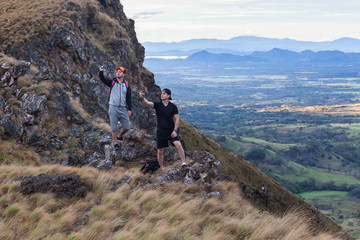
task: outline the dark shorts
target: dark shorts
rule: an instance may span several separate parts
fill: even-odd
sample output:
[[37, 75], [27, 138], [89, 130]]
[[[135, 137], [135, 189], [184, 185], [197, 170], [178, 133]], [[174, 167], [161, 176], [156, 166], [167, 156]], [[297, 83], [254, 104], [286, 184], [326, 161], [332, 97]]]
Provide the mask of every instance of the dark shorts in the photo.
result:
[[157, 149], [160, 149], [168, 147], [168, 142], [169, 140], [171, 144], [174, 145], [173, 142], [178, 141], [180, 141], [180, 139], [178, 135], [174, 138], [171, 137], [172, 130], [171, 132], [167, 131], [169, 132], [157, 132]]

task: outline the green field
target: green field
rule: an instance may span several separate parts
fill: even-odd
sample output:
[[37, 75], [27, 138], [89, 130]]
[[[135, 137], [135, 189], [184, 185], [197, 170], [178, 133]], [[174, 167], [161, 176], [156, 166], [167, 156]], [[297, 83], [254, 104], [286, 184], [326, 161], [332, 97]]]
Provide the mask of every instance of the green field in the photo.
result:
[[313, 178], [319, 182], [328, 182], [333, 181], [335, 185], [339, 185], [347, 183], [348, 184], [360, 184], [360, 180], [338, 174], [324, 172], [319, 169], [314, 168], [310, 167], [305, 167], [294, 162], [290, 161], [286, 167], [286, 170], [283, 170], [281, 174], [276, 174], [276, 176], [289, 180], [296, 182], [304, 181], [305, 180], [311, 178]]
[[352, 235], [358, 239], [360, 238], [360, 229], [359, 231], [360, 221], [359, 217], [360, 215], [360, 205], [358, 202], [350, 201], [347, 192], [341, 191], [316, 191], [312, 192], [308, 192], [297, 194], [309, 203], [318, 208], [325, 214], [326, 214], [338, 222], [341, 226], [350, 231]]

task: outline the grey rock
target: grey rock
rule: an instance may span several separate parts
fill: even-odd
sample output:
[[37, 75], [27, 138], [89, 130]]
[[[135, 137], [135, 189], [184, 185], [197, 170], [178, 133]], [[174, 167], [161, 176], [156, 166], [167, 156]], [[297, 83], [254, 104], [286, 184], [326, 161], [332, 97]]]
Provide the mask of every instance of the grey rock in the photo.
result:
[[11, 66], [12, 65], [8, 62], [5, 62], [1, 65], [1, 69], [5, 70], [9, 70]]
[[103, 162], [104, 163], [98, 166], [97, 167], [98, 170], [107, 170], [111, 169], [114, 165], [112, 161], [108, 160], [107, 160]]
[[0, 82], [2, 84], [3, 84], [9, 80], [11, 76], [11, 74], [8, 70], [6, 73], [5, 71], [5, 74], [1, 77]]
[[11, 118], [10, 114], [6, 114], [2, 120], [0, 120], [0, 126], [3, 127], [4, 131], [4, 135], [17, 139], [23, 134], [24, 130], [25, 129], [21, 126], [23, 125], [18, 124], [11, 120]]
[[26, 113], [27, 112], [29, 114], [35, 114], [40, 112], [44, 107], [44, 105], [47, 99], [45, 95], [38, 96], [34, 94], [26, 93], [20, 99], [22, 102], [22, 107]]
[[87, 156], [83, 162], [82, 161], [82, 165], [89, 165], [95, 167], [97, 167], [100, 162], [101, 162], [102, 156], [100, 153], [95, 151], [96, 152], [94, 152]]
[[49, 143], [48, 141], [47, 148], [52, 149], [60, 149], [62, 144], [64, 143], [59, 139], [57, 138], [53, 138]]
[[180, 170], [177, 168], [173, 168], [167, 171], [162, 175], [160, 177], [158, 180], [158, 182], [160, 185], [164, 185], [165, 184], [170, 185], [180, 181], [182, 178], [181, 170]]
[[69, 135], [72, 137], [79, 138], [80, 137], [80, 133], [79, 132], [76, 128], [72, 127], [70, 127], [69, 130]]
[[34, 133], [30, 136], [32, 137], [28, 140], [27, 144], [34, 146], [44, 146], [45, 144], [44, 140], [41, 134], [39, 133]]
[[221, 199], [222, 197], [221, 193], [217, 191], [214, 191], [203, 195], [205, 201], [211, 198], [217, 198]]

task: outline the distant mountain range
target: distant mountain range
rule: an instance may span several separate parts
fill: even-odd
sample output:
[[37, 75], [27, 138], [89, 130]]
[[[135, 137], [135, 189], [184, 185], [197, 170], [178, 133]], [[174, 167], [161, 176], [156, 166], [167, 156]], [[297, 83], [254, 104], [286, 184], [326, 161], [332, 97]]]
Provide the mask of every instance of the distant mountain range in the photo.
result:
[[207, 51], [201, 51], [193, 54], [186, 58], [185, 61], [212, 62], [233, 62], [256, 63], [264, 63], [287, 64], [360, 64], [360, 53], [346, 53], [339, 51], [324, 51], [314, 52], [309, 50], [298, 52], [275, 48], [265, 52], [257, 51], [252, 53], [248, 55], [237, 55], [225, 53], [217, 54], [211, 53]]
[[165, 43], [167, 42], [146, 42], [142, 43], [146, 50], [146, 56], [164, 56], [162, 55], [183, 56], [188, 56], [196, 52], [203, 50], [213, 53], [229, 53], [239, 55], [248, 54], [257, 51], [268, 51], [274, 48], [284, 49], [299, 52], [307, 50], [316, 51], [326, 51], [330, 50], [332, 51], [336, 50], [344, 52], [360, 52], [360, 39], [348, 38], [342, 38], [332, 41], [315, 42], [309, 41], [299, 41], [287, 38], [283, 39], [270, 38], [250, 36], [240, 36], [228, 40], [210, 39], [194, 39], [177, 42]]

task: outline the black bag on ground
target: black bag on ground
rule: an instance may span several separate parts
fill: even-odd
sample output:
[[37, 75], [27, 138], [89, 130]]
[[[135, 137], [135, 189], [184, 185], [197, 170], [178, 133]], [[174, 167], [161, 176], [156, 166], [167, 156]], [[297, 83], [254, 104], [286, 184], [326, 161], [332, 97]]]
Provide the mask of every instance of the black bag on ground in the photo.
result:
[[158, 169], [160, 168], [160, 166], [157, 160], [153, 160], [153, 161], [146, 162], [139, 171], [143, 173], [144, 174], [145, 174], [149, 172], [152, 174], [153, 173]]

